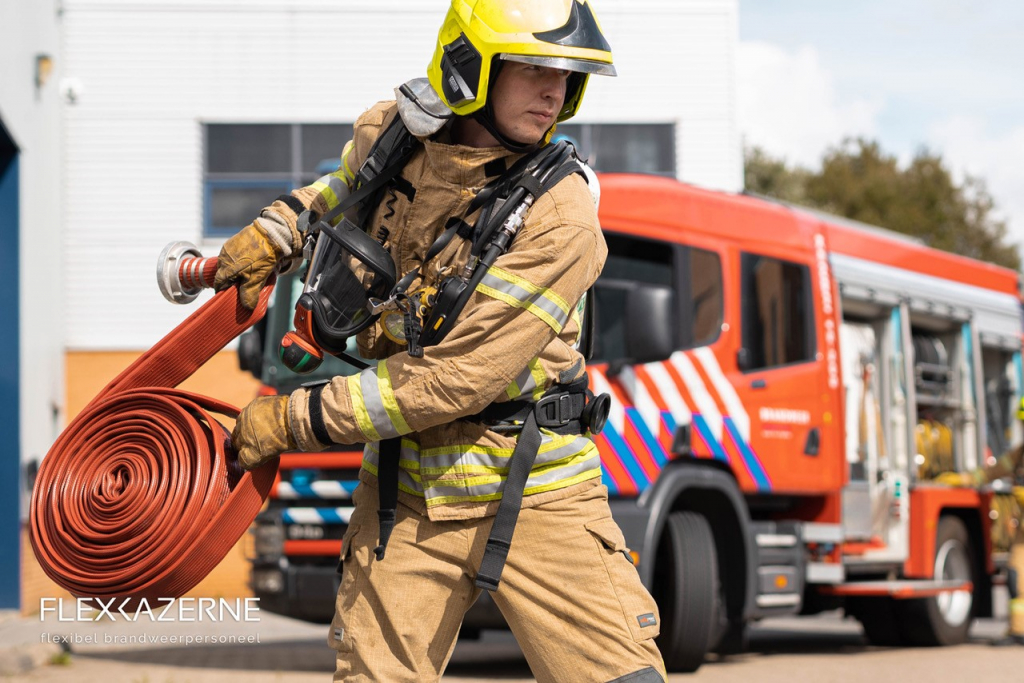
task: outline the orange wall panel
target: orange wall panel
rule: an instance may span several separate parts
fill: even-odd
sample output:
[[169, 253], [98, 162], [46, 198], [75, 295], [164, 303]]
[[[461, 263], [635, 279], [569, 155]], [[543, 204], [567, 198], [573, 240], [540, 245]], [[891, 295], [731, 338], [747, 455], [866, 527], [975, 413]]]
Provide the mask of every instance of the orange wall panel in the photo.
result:
[[[66, 414], [68, 422], [74, 418], [102, 388], [139, 357], [139, 352], [68, 351], [65, 358]], [[258, 395], [260, 383], [248, 373], [238, 369], [237, 354], [231, 351], [221, 351], [179, 387], [184, 390], [220, 399], [241, 408]]]

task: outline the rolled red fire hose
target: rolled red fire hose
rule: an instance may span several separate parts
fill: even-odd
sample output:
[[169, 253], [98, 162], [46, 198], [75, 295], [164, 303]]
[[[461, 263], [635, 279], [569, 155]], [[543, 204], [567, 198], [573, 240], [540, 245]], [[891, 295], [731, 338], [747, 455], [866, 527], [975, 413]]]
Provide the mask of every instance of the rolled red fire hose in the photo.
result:
[[[236, 287], [221, 291], [108, 384], [64, 430], [42, 462], [33, 491], [30, 518], [32, 548], [46, 575], [77, 597], [148, 599], [180, 597], [195, 586], [221, 561], [251, 524], [271, 489], [277, 470], [276, 461], [247, 474], [239, 467], [230, 443], [230, 433], [214, 416], [236, 417], [239, 410], [218, 400], [174, 389], [234, 338], [263, 317], [273, 285], [264, 288], [254, 312], [240, 305]], [[204, 286], [212, 282], [216, 259], [207, 259], [201, 272]]]

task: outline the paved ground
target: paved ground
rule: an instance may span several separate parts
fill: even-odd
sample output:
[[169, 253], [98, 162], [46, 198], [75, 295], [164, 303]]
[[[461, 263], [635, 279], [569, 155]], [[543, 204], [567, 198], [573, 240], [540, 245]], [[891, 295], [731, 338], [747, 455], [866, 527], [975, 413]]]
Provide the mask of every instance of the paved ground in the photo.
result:
[[[125, 623], [87, 624], [25, 619], [0, 620], [0, 647], [44, 647], [56, 633], [84, 641], [71, 645], [71, 655], [31, 671], [2, 678], [10, 681], [126, 683], [298, 682], [330, 681], [334, 654], [323, 645], [324, 628], [265, 614], [255, 623]], [[972, 643], [952, 649], [890, 649], [865, 646], [856, 622], [831, 614], [811, 618], [766, 620], [752, 629], [750, 653], [706, 664], [695, 676], [673, 675], [671, 681], [789, 683], [797, 680], [878, 683], [889, 681], [930, 681], [1019, 680], [1024, 670], [1024, 648], [991, 648], [987, 642], [1003, 633], [1004, 621], [979, 620], [972, 631]], [[472, 683], [496, 680], [525, 683], [534, 680], [515, 642], [506, 634], [488, 632], [480, 642], [460, 642], [444, 680], [448, 682]], [[139, 643], [139, 635], [151, 640], [193, 637], [247, 639], [259, 639], [258, 643], [155, 644]], [[51, 644], [51, 656], [60, 649]]]

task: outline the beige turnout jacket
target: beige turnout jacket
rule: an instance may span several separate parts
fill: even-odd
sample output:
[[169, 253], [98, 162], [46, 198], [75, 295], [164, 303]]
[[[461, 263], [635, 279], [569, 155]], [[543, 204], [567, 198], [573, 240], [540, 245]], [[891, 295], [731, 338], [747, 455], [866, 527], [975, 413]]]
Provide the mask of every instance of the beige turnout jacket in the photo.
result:
[[[492, 402], [536, 398], [555, 381], [569, 382], [584, 374], [584, 360], [575, 347], [579, 339], [581, 298], [597, 277], [608, 254], [586, 179], [573, 173], [537, 201], [507, 253], [497, 259], [445, 340], [416, 359], [381, 333], [379, 323], [358, 336], [360, 354], [378, 360], [377, 366], [353, 376], [336, 377], [322, 393], [323, 416], [330, 437], [339, 444], [366, 443], [361, 479], [375, 486], [380, 440], [402, 435], [399, 500], [434, 519], [472, 519], [495, 513], [516, 439], [462, 418], [475, 415]], [[401, 276], [422, 263], [425, 254], [453, 216], [475, 221], [465, 213], [478, 191], [519, 158], [503, 148], [474, 148], [450, 144], [444, 129], [417, 149], [401, 175], [415, 191], [397, 191], [383, 201], [365, 229], [376, 236], [383, 226], [389, 236], [386, 244]], [[524, 508], [600, 484], [599, 452], [589, 436], [546, 433], [527, 485]], [[345, 148], [339, 170], [293, 193], [304, 205], [322, 213], [337, 205], [342, 183], [349, 186], [377, 136], [398, 113], [395, 101], [379, 103], [357, 119], [353, 140]], [[426, 264], [420, 285], [434, 285], [466, 264], [470, 245], [457, 237], [439, 256]], [[308, 452], [323, 449], [310, 428], [307, 388], [293, 393], [289, 404], [290, 421], [299, 447]], [[294, 225], [295, 213], [279, 200], [270, 208]]]

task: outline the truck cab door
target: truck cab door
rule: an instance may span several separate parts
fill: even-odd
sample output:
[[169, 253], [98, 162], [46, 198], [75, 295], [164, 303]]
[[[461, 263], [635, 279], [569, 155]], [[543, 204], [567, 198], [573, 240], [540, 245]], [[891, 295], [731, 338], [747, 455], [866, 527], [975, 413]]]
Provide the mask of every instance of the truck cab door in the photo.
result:
[[808, 254], [769, 254], [740, 252], [740, 310], [741, 342], [737, 354], [738, 375], [730, 377], [750, 415], [750, 443], [764, 473], [764, 482], [753, 476], [759, 491], [823, 492], [837, 487], [842, 474], [829, 457], [824, 457], [825, 416], [838, 415], [839, 409], [826, 389], [826, 354], [822, 352], [826, 341], [820, 339], [816, 301], [820, 301], [813, 288], [812, 269]]

